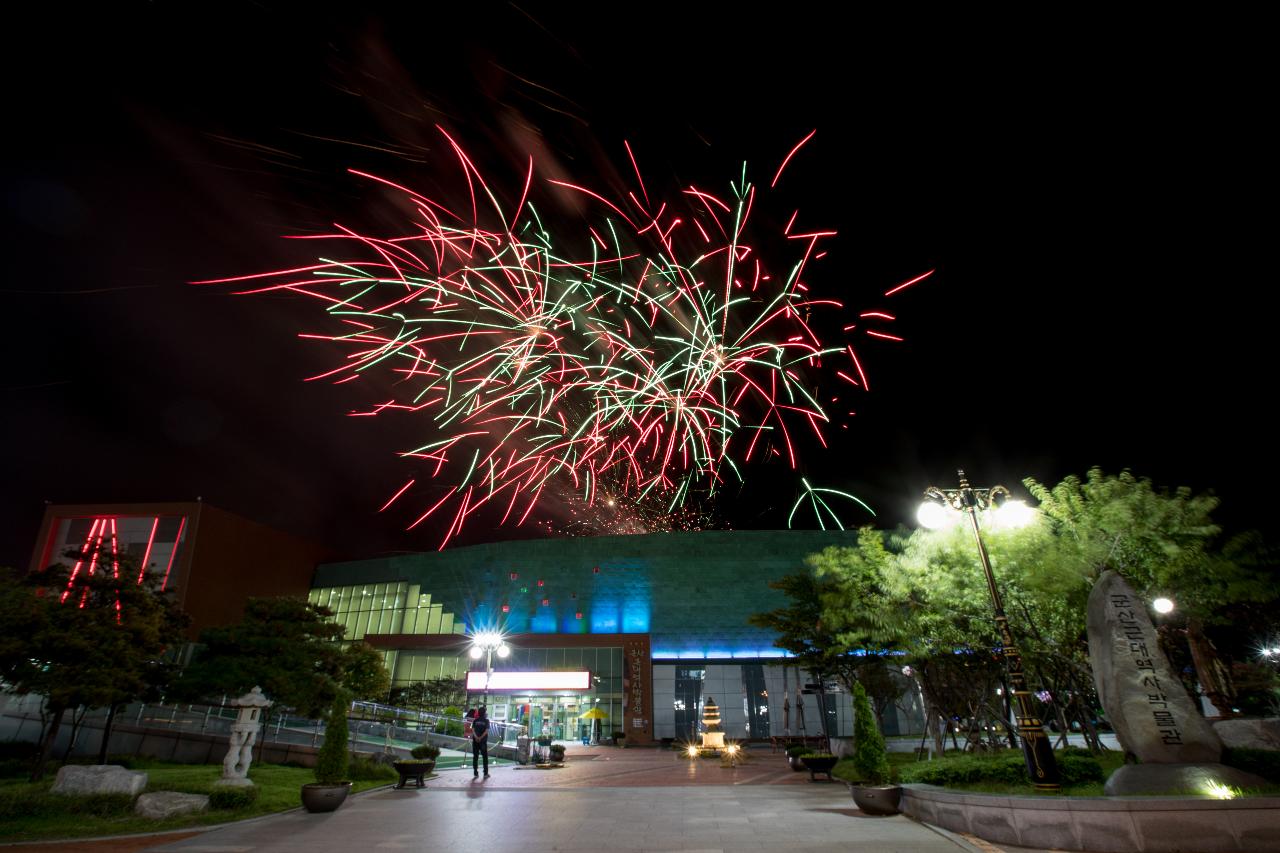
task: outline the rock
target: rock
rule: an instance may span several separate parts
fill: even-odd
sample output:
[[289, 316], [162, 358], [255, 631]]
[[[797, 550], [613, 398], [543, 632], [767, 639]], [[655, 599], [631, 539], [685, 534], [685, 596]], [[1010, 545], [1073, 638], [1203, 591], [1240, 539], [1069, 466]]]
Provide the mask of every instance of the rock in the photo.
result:
[[1187, 793], [1210, 794], [1210, 783], [1241, 789], [1260, 787], [1267, 783], [1262, 778], [1238, 769], [1215, 763], [1189, 764], [1161, 764], [1125, 765], [1116, 770], [1106, 781], [1103, 792], [1108, 796], [1183, 794]]
[[141, 795], [135, 805], [135, 812], [140, 816], [158, 820], [193, 813], [206, 811], [208, 807], [209, 797], [205, 795], [190, 794], [174, 792], [155, 792]]
[[1280, 750], [1280, 718], [1267, 718], [1265, 719], [1230, 719], [1215, 721], [1212, 725], [1225, 747], [1272, 750]]
[[51, 792], [56, 794], [79, 795], [106, 794], [127, 794], [132, 797], [137, 796], [147, 787], [148, 775], [144, 772], [131, 771], [119, 765], [66, 765], [59, 769]]
[[1087, 620], [1090, 660], [1100, 701], [1123, 749], [1136, 755], [1142, 764], [1218, 764], [1223, 745], [1208, 722], [1202, 717], [1158, 646], [1155, 630], [1147, 612], [1147, 605], [1115, 571], [1105, 571], [1088, 598]]

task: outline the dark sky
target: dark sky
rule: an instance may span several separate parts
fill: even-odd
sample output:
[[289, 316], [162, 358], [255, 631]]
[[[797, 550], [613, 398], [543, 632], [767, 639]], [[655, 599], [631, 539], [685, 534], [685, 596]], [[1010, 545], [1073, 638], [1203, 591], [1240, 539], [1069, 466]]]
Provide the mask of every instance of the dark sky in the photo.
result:
[[[9, 94], [4, 184], [6, 316], [0, 562], [26, 563], [44, 503], [202, 499], [358, 555], [436, 547], [439, 530], [403, 531], [406, 517], [375, 511], [411, 473], [394, 454], [419, 440], [412, 421], [343, 417], [355, 402], [340, 388], [300, 380], [333, 365], [334, 351], [294, 338], [315, 312], [300, 300], [236, 297], [189, 281], [270, 270], [309, 259], [281, 235], [314, 233], [334, 223], [385, 226], [375, 195], [345, 170], [373, 171], [431, 195], [457, 171], [434, 125], [455, 133], [484, 169], [509, 183], [526, 155], [596, 187], [625, 176], [627, 139], [652, 186], [725, 188], [747, 160], [759, 183], [809, 130], [818, 132], [788, 171], [789, 202], [839, 234], [813, 287], [859, 305], [893, 308], [904, 343], [863, 351], [873, 386], [831, 452], [807, 463], [806, 474], [868, 500], [886, 525], [906, 521], [925, 485], [951, 486], [959, 466], [979, 485], [1126, 467], [1163, 485], [1215, 490], [1230, 528], [1261, 526], [1277, 469], [1267, 416], [1273, 383], [1270, 227], [1259, 61], [1239, 39], [1247, 22], [1165, 21], [1158, 36], [1145, 22], [862, 20], [807, 8], [758, 16], [693, 3], [634, 6], [625, 21], [559, 4], [416, 4], [413, 13], [354, 3], [336, 12], [268, 3], [120, 3], [97, 19], [56, 9], [22, 21], [4, 58]], [[733, 527], [780, 527], [795, 493], [776, 470], [762, 470], [718, 512]], [[878, 294], [930, 268], [936, 275], [886, 304]], [[477, 524], [461, 542], [521, 535]]]

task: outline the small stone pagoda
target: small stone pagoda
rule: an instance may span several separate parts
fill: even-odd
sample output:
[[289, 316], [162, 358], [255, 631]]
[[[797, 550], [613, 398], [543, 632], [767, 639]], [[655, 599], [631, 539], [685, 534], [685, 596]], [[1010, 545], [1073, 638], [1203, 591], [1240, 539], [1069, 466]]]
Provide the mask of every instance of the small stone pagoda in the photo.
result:
[[724, 733], [720, 726], [720, 712], [712, 697], [708, 697], [703, 709], [703, 731], [701, 735], [701, 750], [717, 752], [725, 749]]

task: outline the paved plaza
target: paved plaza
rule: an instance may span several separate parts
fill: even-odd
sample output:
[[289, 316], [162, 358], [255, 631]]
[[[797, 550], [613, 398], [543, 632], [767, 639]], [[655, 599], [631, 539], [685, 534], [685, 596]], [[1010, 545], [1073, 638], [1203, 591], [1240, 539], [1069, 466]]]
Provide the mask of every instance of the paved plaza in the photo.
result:
[[631, 853], [643, 851], [704, 851], [765, 850], [788, 853], [857, 851], [931, 853], [1013, 853], [1014, 849], [936, 830], [902, 816], [872, 817], [861, 813], [843, 782], [810, 781], [808, 774], [791, 771], [783, 754], [754, 748], [746, 764], [726, 769], [715, 759], [690, 760], [671, 750], [570, 746], [564, 767], [551, 769], [509, 765], [491, 768], [490, 779], [473, 779], [470, 769], [442, 771], [422, 789], [379, 788], [351, 797], [336, 813], [310, 815], [301, 809], [199, 832], [122, 839], [29, 845], [8, 849], [46, 853], [134, 853], [371, 853], [401, 850], [458, 853], [540, 853], [544, 851]]

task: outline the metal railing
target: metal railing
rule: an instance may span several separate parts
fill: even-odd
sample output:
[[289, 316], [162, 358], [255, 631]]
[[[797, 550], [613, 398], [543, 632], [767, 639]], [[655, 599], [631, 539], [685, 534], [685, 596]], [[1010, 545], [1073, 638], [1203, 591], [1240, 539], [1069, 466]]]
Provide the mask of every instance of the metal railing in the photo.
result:
[[[415, 746], [429, 742], [445, 748], [469, 751], [469, 742], [463, 735], [466, 721], [461, 717], [443, 715], [368, 702], [352, 702], [348, 720], [349, 739], [353, 750], [406, 754]], [[218, 704], [135, 703], [117, 711], [115, 721], [143, 728], [158, 728], [227, 737], [238, 712], [225, 698]], [[286, 709], [275, 711], [265, 715], [264, 727], [258, 736], [261, 743], [319, 746], [323, 741], [325, 722], [292, 714]], [[20, 740], [25, 732], [27, 739], [37, 739], [43, 726], [41, 711], [43, 700], [38, 696], [21, 696], [0, 693], [0, 740]], [[516, 739], [527, 730], [523, 725], [491, 723], [490, 747], [516, 746]], [[106, 708], [86, 712], [81, 724], [100, 729], [105, 725]]]

